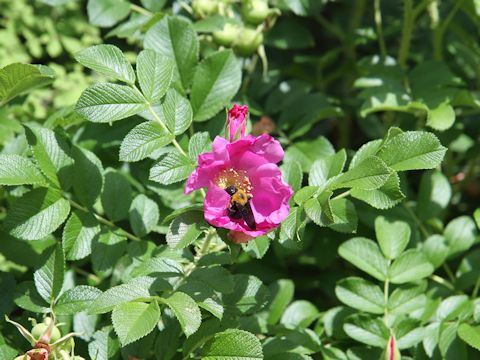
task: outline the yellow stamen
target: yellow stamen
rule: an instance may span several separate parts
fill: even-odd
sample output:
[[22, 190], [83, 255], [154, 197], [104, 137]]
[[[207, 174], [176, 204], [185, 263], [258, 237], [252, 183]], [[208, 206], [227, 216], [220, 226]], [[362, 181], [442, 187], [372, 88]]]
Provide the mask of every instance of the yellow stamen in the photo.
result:
[[243, 190], [249, 197], [253, 197], [251, 193], [253, 188], [247, 175], [246, 171], [242, 170], [236, 170], [232, 168], [228, 168], [221, 171], [216, 177], [215, 182], [220, 188], [225, 189], [229, 186], [234, 186], [238, 188]]

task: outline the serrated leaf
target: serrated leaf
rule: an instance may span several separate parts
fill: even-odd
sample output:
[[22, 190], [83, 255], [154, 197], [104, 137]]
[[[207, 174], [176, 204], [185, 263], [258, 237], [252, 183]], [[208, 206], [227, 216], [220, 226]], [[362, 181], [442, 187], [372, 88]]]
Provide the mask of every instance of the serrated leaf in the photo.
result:
[[128, 218], [129, 211], [132, 201], [132, 190], [129, 181], [120, 173], [113, 169], [107, 169], [104, 175], [104, 184], [101, 195], [101, 200], [102, 206], [109, 219], [114, 222]]
[[356, 309], [375, 314], [383, 314], [385, 305], [384, 302], [384, 295], [381, 288], [361, 278], [355, 277], [349, 277], [338, 282], [335, 291], [336, 296], [345, 304]]
[[291, 186], [294, 192], [298, 191], [301, 187], [303, 176], [302, 170], [299, 163], [296, 161], [291, 161], [281, 165], [281, 169], [284, 180]]
[[174, 61], [174, 79], [180, 83], [184, 89], [188, 88], [194, 75], [198, 57], [199, 45], [197, 36], [191, 24], [188, 20], [179, 17], [165, 16], [163, 19], [149, 29], [145, 35], [144, 46], [147, 49], [151, 49]]
[[308, 301], [304, 300], [298, 300], [291, 303], [287, 308], [283, 314], [279, 323], [290, 329], [306, 328], [314, 321], [318, 318], [320, 314], [318, 310], [315, 305]]
[[389, 221], [386, 217], [380, 216], [375, 219], [375, 231], [378, 242], [382, 251], [386, 258], [393, 260], [399, 256], [407, 246], [410, 239], [411, 229], [407, 222], [400, 221]]
[[338, 252], [339, 252], [340, 256], [347, 260], [360, 269], [371, 275], [378, 280], [382, 281], [386, 280], [388, 267], [387, 260], [383, 257], [377, 244], [371, 240], [364, 238], [358, 237], [349, 240], [340, 245]]
[[271, 293], [271, 299], [268, 308], [268, 317], [267, 322], [271, 325], [275, 325], [280, 319], [285, 310], [290, 302], [292, 301], [294, 293], [294, 284], [292, 280], [286, 279], [279, 279], [269, 285], [270, 295]]
[[327, 182], [328, 179], [333, 177], [341, 173], [345, 164], [346, 158], [346, 150], [342, 150], [333, 155], [320, 159], [316, 160], [312, 165], [309, 175], [309, 186], [324, 186]]
[[151, 297], [150, 289], [156, 287], [155, 278], [149, 277], [140, 277], [133, 279], [128, 283], [115, 286], [110, 288], [97, 297], [88, 310], [90, 314], [102, 314], [111, 311], [115, 306], [139, 299], [145, 299]]
[[34, 281], [26, 281], [17, 285], [14, 295], [14, 301], [16, 305], [25, 310], [37, 313], [47, 313], [51, 311], [49, 305], [38, 293], [36, 289]]
[[192, 211], [180, 215], [173, 220], [169, 227], [166, 237], [167, 242], [170, 247], [178, 249], [182, 249], [193, 243], [207, 227], [207, 225], [203, 219], [203, 214], [196, 211]]
[[358, 341], [371, 346], [383, 348], [386, 346], [390, 333], [381, 319], [373, 319], [366, 316], [357, 316], [352, 318], [344, 324], [344, 331], [352, 338]]
[[54, 231], [65, 221], [69, 214], [70, 210], [70, 205], [68, 201], [61, 196], [61, 193], [53, 189], [38, 188], [27, 193], [14, 203], [7, 214], [4, 225], [11, 235], [18, 238], [26, 240], [39, 240], [50, 234]]
[[333, 222], [327, 225], [332, 229], [339, 232], [348, 233], [355, 233], [357, 229], [358, 219], [356, 211], [354, 205], [350, 200], [343, 198], [330, 201], [331, 216], [333, 217]]
[[254, 335], [246, 331], [235, 329], [230, 329], [216, 334], [204, 345], [202, 352], [202, 360], [254, 360], [263, 359], [262, 347], [258, 338]]
[[75, 110], [86, 119], [89, 121], [99, 123], [108, 123], [126, 118], [137, 114], [147, 109], [148, 105], [142, 95], [137, 91], [128, 86], [108, 83], [97, 83], [83, 91], [76, 105]]
[[176, 261], [171, 259], [158, 257], [153, 257], [143, 262], [137, 267], [132, 271], [132, 276], [142, 276], [146, 275], [155, 274], [161, 277], [179, 277], [184, 275], [183, 269], [181, 265]]
[[372, 190], [380, 188], [387, 181], [391, 174], [391, 171], [385, 163], [379, 158], [375, 156], [368, 157], [355, 167], [350, 169], [346, 172], [332, 179], [327, 185], [329, 189], [348, 188], [354, 188], [368, 190]]
[[153, 301], [149, 304], [138, 302], [133, 302], [121, 304], [115, 307], [112, 313], [112, 322], [114, 329], [120, 340], [122, 346], [129, 344], [149, 334], [155, 327], [160, 319], [160, 310], [156, 301]]
[[160, 124], [152, 121], [147, 121], [136, 126], [128, 133], [121, 143], [119, 157], [121, 161], [126, 161], [131, 162], [143, 160], [162, 147], [169, 144], [173, 140], [174, 136], [169, 132], [163, 129]]
[[80, 285], [75, 287], [64, 292], [58, 299], [54, 307], [55, 315], [74, 315], [87, 309], [91, 304], [103, 291], [91, 286]]
[[195, 302], [191, 297], [184, 293], [180, 292], [176, 292], [168, 297], [163, 297], [159, 300], [169, 306], [174, 313], [181, 326], [183, 331], [187, 337], [191, 335], [197, 331], [201, 323], [201, 314], [200, 310]]
[[151, 232], [159, 222], [159, 215], [160, 217], [158, 206], [155, 202], [142, 194], [138, 194], [135, 198], [132, 203], [129, 212], [129, 218], [131, 226], [135, 234], [140, 237], [145, 235]]
[[140, 52], [137, 58], [137, 74], [142, 92], [146, 99], [152, 104], [158, 103], [165, 94], [171, 83], [174, 71], [174, 64], [172, 60], [157, 52], [152, 50], [147, 49]]
[[84, 66], [109, 77], [131, 84], [135, 84], [135, 73], [132, 67], [120, 49], [115, 46], [106, 44], [101, 44], [99, 45], [91, 46], [75, 54], [75, 59]]
[[67, 260], [77, 260], [82, 259], [91, 254], [92, 244], [93, 239], [100, 233], [100, 225], [94, 216], [89, 213], [74, 211], [68, 220], [64, 228], [62, 239], [63, 249]]
[[0, 106], [2, 106], [17, 96], [18, 96], [38, 87], [44, 86], [53, 82], [55, 75], [53, 71], [46, 66], [15, 63], [14, 64], [10, 64], [0, 69]]
[[97, 26], [104, 27], [110, 27], [114, 25], [123, 19], [129, 14], [130, 10], [130, 3], [126, 1], [120, 0], [88, 0], [87, 9], [88, 18], [90, 23]]
[[480, 326], [472, 326], [468, 324], [465, 323], [460, 325], [457, 331], [459, 337], [465, 342], [472, 347], [480, 351]]
[[49, 303], [52, 303], [58, 296], [62, 288], [65, 274], [65, 261], [62, 246], [59, 244], [50, 249], [43, 258], [44, 260], [39, 268], [34, 273], [34, 278], [35, 286], [40, 296]]
[[0, 154], [0, 185], [7, 185], [11, 186], [20, 185], [32, 185], [45, 184], [46, 181], [42, 174], [32, 162], [26, 158], [15, 154]]
[[407, 131], [396, 136], [385, 142], [377, 155], [380, 158], [391, 168], [396, 171], [431, 169], [437, 167], [442, 161], [446, 151], [446, 148], [442, 146], [437, 137], [433, 133], [423, 132]]
[[126, 237], [120, 235], [111, 231], [106, 231], [94, 238], [92, 246], [92, 252], [91, 259], [93, 267], [95, 271], [107, 271], [114, 267], [126, 250]]
[[269, 249], [271, 241], [269, 237], [267, 236], [260, 236], [251, 240], [247, 243], [242, 245], [243, 250], [247, 253], [254, 258], [259, 259], [263, 258], [263, 257]]
[[211, 141], [208, 132], [197, 132], [190, 138], [189, 145], [189, 156], [191, 160], [196, 162], [199, 155], [211, 149]]
[[92, 152], [76, 146], [72, 150], [72, 157], [74, 158], [75, 162], [73, 169], [73, 188], [76, 196], [83, 204], [89, 207], [93, 206], [100, 195], [103, 187], [104, 179], [103, 173], [104, 173], [102, 164], [98, 157]]
[[223, 295], [224, 305], [225, 303], [226, 312], [241, 315], [246, 315], [254, 313], [263, 308], [266, 304], [268, 296], [268, 290], [257, 277], [250, 275], [238, 274], [233, 276], [234, 287], [233, 292]]
[[64, 138], [57, 133], [49, 129], [30, 126], [32, 127], [25, 127], [26, 136], [38, 166], [42, 172], [51, 183], [57, 187], [61, 187], [67, 189], [71, 186], [73, 160], [70, 153], [70, 149]]
[[322, 136], [312, 140], [300, 141], [293, 144], [286, 149], [285, 154], [284, 162], [297, 161], [300, 165], [303, 171], [309, 173], [312, 163], [316, 160], [335, 154], [335, 150], [329, 140]]
[[237, 92], [241, 84], [241, 67], [239, 62], [231, 50], [219, 51], [209, 56], [202, 61], [195, 72], [191, 93], [191, 100], [195, 121], [204, 121], [211, 118], [224, 108]]
[[193, 120], [193, 111], [189, 101], [176, 90], [172, 88], [167, 91], [164, 101], [160, 106], [153, 106], [154, 110], [170, 131], [176, 135], [180, 135], [188, 129]]
[[390, 295], [388, 299], [388, 309], [389, 313], [396, 314], [408, 314], [419, 309], [423, 308], [426, 304], [427, 299], [425, 295], [425, 286], [418, 286], [406, 285], [408, 286], [396, 288]]
[[371, 190], [367, 190], [355, 188], [351, 189], [350, 195], [355, 198], [356, 198], [365, 202], [371, 206], [377, 209], [389, 209], [401, 202], [405, 197], [400, 188], [400, 180], [397, 173], [393, 172], [390, 176], [386, 182], [382, 186], [377, 189]]
[[120, 348], [120, 344], [118, 339], [113, 332], [112, 325], [107, 327], [103, 327], [102, 329], [95, 332], [92, 337], [93, 339], [88, 345], [88, 349], [89, 355], [92, 359], [99, 360], [108, 360], [114, 358], [117, 354]]
[[411, 249], [400, 255], [392, 264], [388, 272], [388, 276], [391, 282], [395, 284], [400, 284], [418, 280], [428, 276], [432, 274], [434, 270], [433, 266], [430, 263], [423, 253], [415, 249]]
[[195, 166], [190, 159], [177, 152], [170, 152], [158, 162], [151, 167], [149, 179], [164, 185], [167, 185], [175, 183], [185, 179], [195, 170]]

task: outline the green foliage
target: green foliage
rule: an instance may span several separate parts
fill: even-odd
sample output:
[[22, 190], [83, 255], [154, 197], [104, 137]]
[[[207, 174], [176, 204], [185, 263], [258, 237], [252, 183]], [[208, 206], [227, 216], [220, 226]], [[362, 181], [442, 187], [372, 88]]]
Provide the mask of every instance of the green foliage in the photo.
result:
[[[110, 360], [136, 359], [275, 360], [371, 360], [476, 359], [480, 350], [479, 149], [479, 48], [475, 36], [480, 20], [480, 8], [475, 1], [402, 1], [401, 6], [379, 1], [340, 1], [194, 0], [190, 1], [68, 0], [0, 1], [0, 298], [0, 314], [10, 317], [0, 323], [0, 359], [22, 358], [38, 341], [31, 338], [30, 329], [53, 319], [63, 341], [48, 340], [52, 358]], [[267, 133], [280, 143], [285, 153], [279, 164], [285, 182], [294, 190], [288, 213], [266, 215], [255, 209], [257, 229], [261, 218], [276, 223], [276, 217], [286, 217], [274, 230], [252, 239], [240, 239], [227, 229], [213, 227], [204, 217], [205, 207], [215, 207], [217, 199], [201, 190], [185, 194], [186, 182], [200, 163], [206, 163], [215, 137], [228, 137], [225, 121], [233, 102], [250, 106], [246, 126], [249, 137]], [[259, 155], [267, 156], [272, 149], [262, 145], [244, 156], [232, 156], [231, 162], [241, 167]], [[195, 172], [204, 183], [219, 181]], [[252, 182], [254, 198], [256, 181], [270, 182], [267, 176]]]

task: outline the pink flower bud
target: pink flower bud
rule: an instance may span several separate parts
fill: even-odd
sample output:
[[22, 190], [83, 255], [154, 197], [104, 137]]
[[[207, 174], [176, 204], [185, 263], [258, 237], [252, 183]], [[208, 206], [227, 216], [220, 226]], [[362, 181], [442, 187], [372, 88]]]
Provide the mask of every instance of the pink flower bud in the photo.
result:
[[229, 137], [229, 141], [232, 142], [236, 139], [244, 137], [246, 133], [246, 120], [248, 113], [248, 105], [241, 105], [235, 104], [228, 112], [227, 129], [227, 133]]
[[395, 339], [393, 335], [391, 335], [387, 344], [387, 347], [385, 351], [385, 360], [401, 360], [401, 355], [397, 346], [396, 343]]

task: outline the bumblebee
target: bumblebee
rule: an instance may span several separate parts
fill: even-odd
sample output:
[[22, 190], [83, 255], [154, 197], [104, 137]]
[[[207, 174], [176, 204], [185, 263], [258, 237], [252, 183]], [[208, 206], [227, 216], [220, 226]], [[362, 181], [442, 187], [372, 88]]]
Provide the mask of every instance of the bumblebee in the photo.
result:
[[233, 186], [228, 186], [225, 190], [231, 197], [230, 201], [230, 205], [227, 210], [230, 217], [236, 219], [244, 219], [246, 223], [251, 230], [256, 230], [256, 225], [254, 217], [249, 201], [251, 197], [247, 195], [245, 191], [236, 187], [232, 185]]

